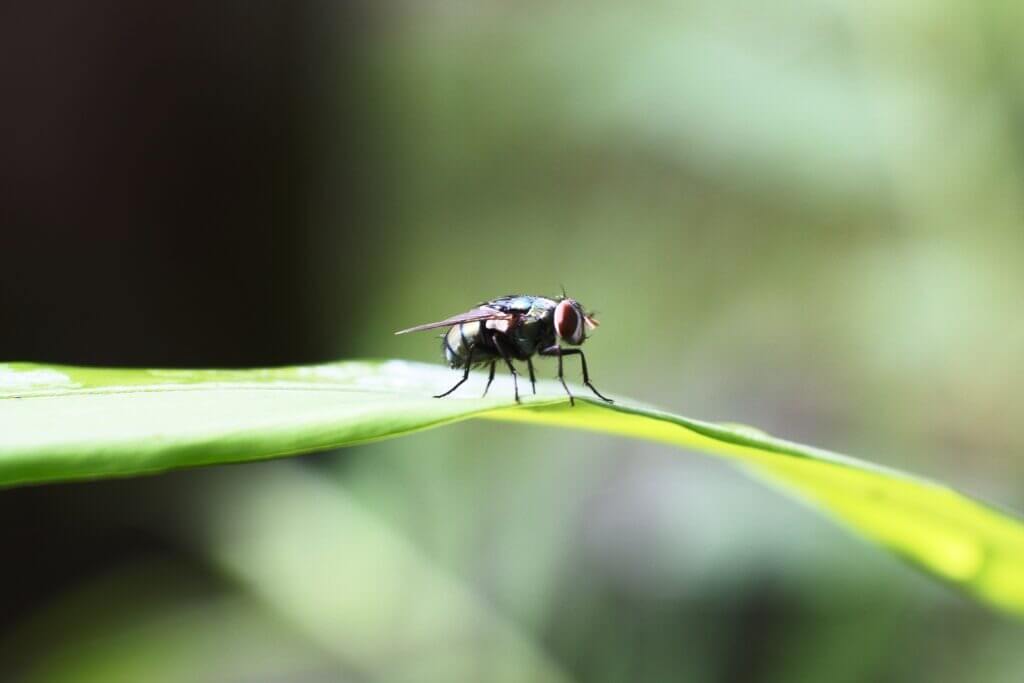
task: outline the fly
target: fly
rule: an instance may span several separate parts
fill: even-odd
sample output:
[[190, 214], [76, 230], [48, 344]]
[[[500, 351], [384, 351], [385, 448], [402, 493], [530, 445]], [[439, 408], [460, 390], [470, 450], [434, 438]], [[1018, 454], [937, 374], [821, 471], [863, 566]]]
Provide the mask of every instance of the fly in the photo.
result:
[[397, 334], [449, 327], [442, 337], [442, 351], [450, 367], [463, 370], [463, 376], [452, 388], [434, 397], [441, 398], [452, 393], [468, 379], [471, 367], [489, 366], [489, 376], [484, 392], [485, 397], [494, 377], [497, 362], [504, 361], [513, 378], [515, 399], [519, 403], [518, 374], [512, 360], [526, 361], [533, 391], [536, 395], [534, 366], [531, 359], [534, 355], [558, 357], [558, 378], [574, 406], [574, 397], [565, 382], [563, 372], [563, 357], [573, 355], [580, 356], [584, 384], [599, 398], [609, 403], [614, 402], [601, 394], [591, 382], [584, 353], [579, 348], [564, 348], [560, 343], [579, 347], [587, 338], [587, 332], [597, 327], [599, 323], [575, 300], [565, 296], [553, 298], [528, 295], [510, 295], [487, 301], [468, 311], [439, 321], [401, 330]]

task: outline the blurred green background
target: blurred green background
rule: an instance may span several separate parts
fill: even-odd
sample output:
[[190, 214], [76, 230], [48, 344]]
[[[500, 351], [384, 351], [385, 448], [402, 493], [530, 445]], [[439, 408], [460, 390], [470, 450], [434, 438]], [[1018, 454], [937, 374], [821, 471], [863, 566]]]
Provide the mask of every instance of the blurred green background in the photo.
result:
[[[694, 417], [751, 424], [773, 433], [947, 481], [972, 494], [1024, 511], [1024, 437], [1015, 429], [1024, 329], [1019, 311], [1024, 282], [1024, 5], [997, 2], [651, 2], [180, 3], [158, 7], [115, 2], [12, 7], [0, 11], [0, 44], [7, 45], [4, 127], [0, 359], [119, 365], [238, 366], [394, 356], [441, 362], [435, 338], [391, 335], [504, 293], [569, 293], [597, 311], [603, 324], [585, 348], [597, 386]], [[650, 444], [515, 425], [467, 423], [390, 442], [286, 461], [208, 469], [141, 479], [2, 491], [7, 607], [0, 616], [0, 679], [39, 681], [1017, 681], [1024, 664], [1022, 625], [967, 601], [803, 507], [715, 462]]]

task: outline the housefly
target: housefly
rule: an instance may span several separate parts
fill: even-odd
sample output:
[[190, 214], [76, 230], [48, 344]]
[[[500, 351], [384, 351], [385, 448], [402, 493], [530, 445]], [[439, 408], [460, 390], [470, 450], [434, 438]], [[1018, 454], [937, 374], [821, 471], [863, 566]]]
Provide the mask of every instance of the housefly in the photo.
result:
[[442, 337], [442, 351], [451, 369], [463, 369], [463, 376], [452, 388], [434, 397], [441, 398], [450, 394], [468, 379], [471, 367], [489, 366], [489, 376], [484, 392], [485, 397], [494, 378], [496, 363], [503, 361], [513, 377], [515, 400], [519, 403], [518, 374], [512, 360], [526, 361], [532, 388], [535, 395], [535, 375], [532, 360], [533, 355], [558, 357], [558, 378], [573, 404], [575, 399], [565, 382], [563, 372], [563, 356], [575, 355], [580, 357], [584, 384], [597, 396], [608, 403], [613, 402], [601, 394], [591, 382], [584, 353], [579, 348], [564, 348], [559, 342], [578, 347], [587, 339], [587, 332], [597, 327], [599, 322], [585, 311], [579, 302], [566, 296], [552, 298], [528, 295], [510, 295], [483, 302], [471, 310], [436, 322], [419, 325], [395, 333], [400, 334], [449, 327]]

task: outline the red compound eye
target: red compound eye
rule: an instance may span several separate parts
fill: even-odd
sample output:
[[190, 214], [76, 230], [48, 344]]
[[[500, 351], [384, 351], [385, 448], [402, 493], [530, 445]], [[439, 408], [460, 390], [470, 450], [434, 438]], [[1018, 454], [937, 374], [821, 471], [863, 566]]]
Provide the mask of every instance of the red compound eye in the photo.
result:
[[576, 303], [570, 299], [560, 301], [555, 310], [554, 319], [557, 336], [574, 346], [583, 342], [583, 318]]

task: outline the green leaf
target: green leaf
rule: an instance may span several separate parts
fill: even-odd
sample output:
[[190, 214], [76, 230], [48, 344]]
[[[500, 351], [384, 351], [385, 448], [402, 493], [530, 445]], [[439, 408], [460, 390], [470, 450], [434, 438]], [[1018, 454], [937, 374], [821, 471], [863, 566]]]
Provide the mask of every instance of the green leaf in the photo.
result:
[[691, 420], [623, 399], [607, 406], [578, 389], [577, 405], [571, 408], [556, 382], [538, 382], [539, 393], [515, 405], [506, 386], [494, 386], [489, 399], [479, 399], [468, 388], [442, 401], [430, 396], [452, 384], [452, 373], [443, 367], [396, 361], [382, 361], [254, 370], [124, 370], [47, 366], [23, 363], [0, 364], [0, 486], [63, 480], [134, 475], [184, 467], [262, 459], [384, 439], [472, 417], [572, 427], [661, 442], [729, 458], [751, 473], [778, 485], [927, 572], [993, 605], [1024, 616], [1024, 523], [1016, 517], [941, 484], [837, 454], [771, 437], [755, 429]]

